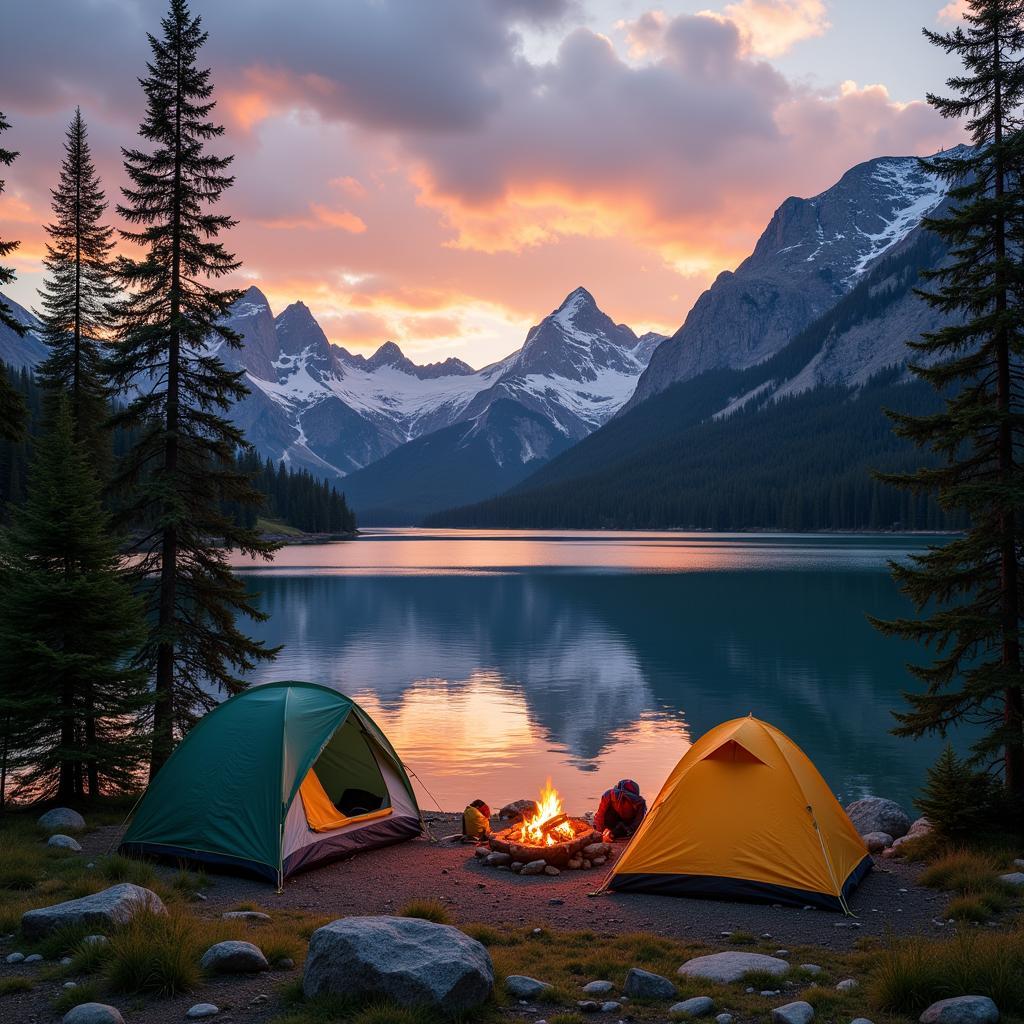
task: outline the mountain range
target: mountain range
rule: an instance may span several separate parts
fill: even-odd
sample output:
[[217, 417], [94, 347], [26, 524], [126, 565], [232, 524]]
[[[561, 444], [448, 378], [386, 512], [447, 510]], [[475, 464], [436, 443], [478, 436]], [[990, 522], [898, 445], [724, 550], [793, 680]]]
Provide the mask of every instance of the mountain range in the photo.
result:
[[[244, 339], [240, 350], [221, 349], [223, 361], [245, 372], [250, 394], [232, 413], [261, 455], [342, 483], [362, 523], [473, 525], [712, 525], [684, 496], [697, 494], [700, 472], [719, 490], [743, 461], [733, 447], [754, 451], [767, 436], [791, 452], [836, 433], [861, 439], [855, 452], [833, 439], [852, 461], [904, 457], [873, 397], [880, 389], [927, 403], [927, 396], [907, 389], [907, 341], [939, 325], [939, 315], [917, 293], [922, 274], [945, 258], [939, 242], [920, 222], [945, 208], [945, 187], [912, 157], [881, 157], [852, 167], [834, 186], [809, 199], [790, 197], [778, 207], [748, 258], [702, 293], [675, 335], [637, 334], [606, 316], [586, 288], [579, 287], [529, 331], [520, 350], [479, 370], [456, 358], [418, 366], [389, 340], [367, 357], [330, 342], [305, 304], [296, 301], [275, 316], [261, 290], [251, 286], [233, 309], [230, 324]], [[43, 347], [34, 333], [21, 340], [0, 334], [0, 359], [19, 367], [37, 364]], [[767, 464], [748, 469], [771, 491], [779, 459], [763, 452]], [[734, 525], [764, 525], [754, 510]], [[794, 481], [812, 471], [796, 458]], [[834, 482], [837, 471], [816, 469]], [[783, 421], [794, 436], [780, 436]], [[33, 316], [16, 306], [27, 324]]]

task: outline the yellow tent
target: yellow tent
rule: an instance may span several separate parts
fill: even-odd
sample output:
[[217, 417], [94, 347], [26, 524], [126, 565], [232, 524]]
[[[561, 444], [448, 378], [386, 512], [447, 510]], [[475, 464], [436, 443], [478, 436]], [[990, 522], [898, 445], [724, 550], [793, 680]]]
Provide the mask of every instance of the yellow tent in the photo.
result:
[[864, 843], [815, 766], [799, 747], [776, 728], [751, 716], [726, 722], [709, 731], [690, 748], [668, 778], [642, 824], [614, 866], [605, 886], [615, 891], [809, 905], [832, 910], [846, 910], [846, 898], [873, 865]]

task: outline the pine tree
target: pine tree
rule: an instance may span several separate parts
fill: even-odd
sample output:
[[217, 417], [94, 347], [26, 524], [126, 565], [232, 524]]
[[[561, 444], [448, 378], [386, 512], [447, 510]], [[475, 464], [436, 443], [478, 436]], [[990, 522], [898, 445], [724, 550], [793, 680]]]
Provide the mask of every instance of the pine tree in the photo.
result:
[[[0, 373], [0, 438], [15, 441], [21, 437], [24, 431], [25, 409], [19, 394], [10, 383], [6, 373]], [[16, 319], [9, 304], [0, 295], [0, 325], [8, 328], [23, 337], [27, 332], [27, 327]], [[19, 242], [0, 238], [0, 257], [6, 257], [18, 247]], [[9, 284], [15, 279], [14, 269], [0, 265], [0, 287]], [[18, 154], [0, 146], [0, 165], [10, 166]], [[0, 111], [0, 134], [9, 129], [9, 123]], [[0, 178], [0, 194], [4, 191], [5, 181]]]
[[916, 804], [941, 838], [961, 843], [976, 838], [980, 832], [991, 831], [993, 813], [997, 805], [997, 789], [988, 773], [978, 771], [965, 760], [958, 758], [952, 746], [947, 744], [934, 765], [929, 769], [925, 786]]
[[966, 120], [975, 147], [953, 150], [922, 162], [926, 168], [951, 183], [949, 214], [924, 222], [950, 247], [950, 260], [926, 275], [935, 290], [921, 293], [932, 306], [948, 316], [947, 325], [911, 344], [920, 356], [911, 369], [945, 396], [942, 411], [926, 416], [893, 415], [898, 433], [940, 455], [940, 464], [890, 479], [918, 492], [935, 492], [943, 509], [967, 513], [970, 525], [964, 535], [891, 568], [895, 579], [914, 603], [918, 617], [877, 624], [885, 631], [924, 643], [936, 651], [931, 664], [911, 666], [925, 691], [906, 695], [910, 710], [898, 713], [898, 735], [944, 734], [959, 721], [983, 722], [986, 731], [974, 747], [977, 762], [990, 768], [1001, 762], [1004, 782], [1020, 813], [1024, 813], [1024, 676], [1021, 659], [1022, 595], [1021, 559], [1024, 552], [1024, 269], [1020, 258], [1024, 235], [1024, 145], [1019, 118], [1024, 92], [1024, 2], [1020, 0], [970, 0], [962, 25], [946, 35], [925, 31], [931, 42], [962, 59], [964, 72], [948, 81], [953, 97], [927, 97], [943, 117]]
[[0, 546], [0, 584], [5, 598], [0, 607], [0, 744], [5, 754], [2, 774], [14, 771], [27, 792], [69, 799], [137, 786], [136, 776], [146, 752], [145, 736], [136, 727], [150, 698], [146, 673], [126, 665], [134, 647], [144, 636], [141, 607], [122, 571], [122, 562], [87, 447], [75, 439], [67, 400], [57, 407], [48, 433], [36, 440], [27, 503], [16, 511], [13, 523]]
[[152, 57], [142, 84], [148, 105], [139, 133], [152, 148], [123, 151], [129, 183], [118, 211], [136, 230], [122, 232], [125, 239], [144, 248], [144, 258], [121, 260], [117, 270], [130, 295], [119, 309], [119, 340], [111, 364], [114, 383], [123, 390], [141, 384], [136, 396], [113, 422], [138, 431], [138, 440], [124, 460], [118, 480], [128, 487], [127, 513], [138, 527], [138, 573], [145, 582], [153, 625], [138, 660], [155, 674], [151, 773], [155, 773], [171, 753], [175, 736], [215, 703], [212, 687], [236, 693], [245, 685], [238, 675], [276, 654], [238, 629], [238, 617], [263, 618], [227, 562], [226, 548], [268, 558], [276, 548], [223, 512], [224, 504], [259, 502], [247, 476], [236, 469], [235, 454], [245, 444], [241, 433], [224, 414], [247, 393], [241, 372], [229, 371], [216, 353], [219, 346], [239, 347], [242, 339], [222, 322], [241, 292], [213, 286], [240, 265], [217, 238], [235, 221], [210, 209], [234, 180], [227, 172], [232, 158], [207, 153], [207, 145], [224, 131], [209, 119], [214, 106], [209, 70], [197, 66], [198, 53], [207, 36], [184, 0], [171, 0], [160, 38], [149, 35]]
[[68, 128], [58, 187], [51, 191], [54, 222], [46, 227], [49, 239], [44, 265], [48, 274], [41, 293], [41, 319], [50, 353], [38, 370], [38, 379], [53, 395], [68, 395], [75, 436], [79, 439], [90, 438], [100, 460], [107, 445], [104, 424], [108, 416], [108, 391], [104, 378], [101, 346], [111, 327], [110, 307], [117, 290], [111, 275], [112, 227], [101, 223], [107, 205], [92, 159], [81, 111], [77, 108]]

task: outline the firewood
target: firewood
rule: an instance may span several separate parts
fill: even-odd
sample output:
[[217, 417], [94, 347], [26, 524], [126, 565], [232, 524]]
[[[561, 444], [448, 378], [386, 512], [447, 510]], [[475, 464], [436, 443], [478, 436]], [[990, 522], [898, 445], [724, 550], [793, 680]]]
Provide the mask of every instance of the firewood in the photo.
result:
[[569, 820], [568, 814], [562, 813], [543, 822], [539, 827], [541, 833], [545, 835], [565, 822]]

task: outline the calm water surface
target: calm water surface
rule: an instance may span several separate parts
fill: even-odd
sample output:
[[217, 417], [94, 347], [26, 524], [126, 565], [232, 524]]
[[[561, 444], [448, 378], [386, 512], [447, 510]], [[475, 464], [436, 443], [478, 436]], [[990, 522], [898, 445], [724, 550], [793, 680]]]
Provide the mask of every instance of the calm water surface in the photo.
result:
[[912, 645], [882, 637], [866, 622], [867, 613], [889, 618], [909, 609], [888, 578], [886, 562], [924, 548], [928, 540], [913, 537], [550, 532], [376, 530], [355, 541], [284, 548], [270, 564], [237, 559], [269, 620], [252, 628], [262, 640], [285, 647], [275, 663], [260, 668], [252, 680], [303, 679], [331, 685], [356, 698], [379, 723], [418, 777], [424, 808], [458, 809], [477, 796], [495, 805], [534, 793], [550, 775], [573, 811], [583, 811], [620, 777], [633, 776], [652, 797], [693, 738], [727, 718], [752, 713], [777, 725], [805, 749], [843, 800], [875, 791], [909, 804], [941, 742], [899, 740], [888, 734], [902, 691], [916, 685], [903, 666], [917, 654]]

